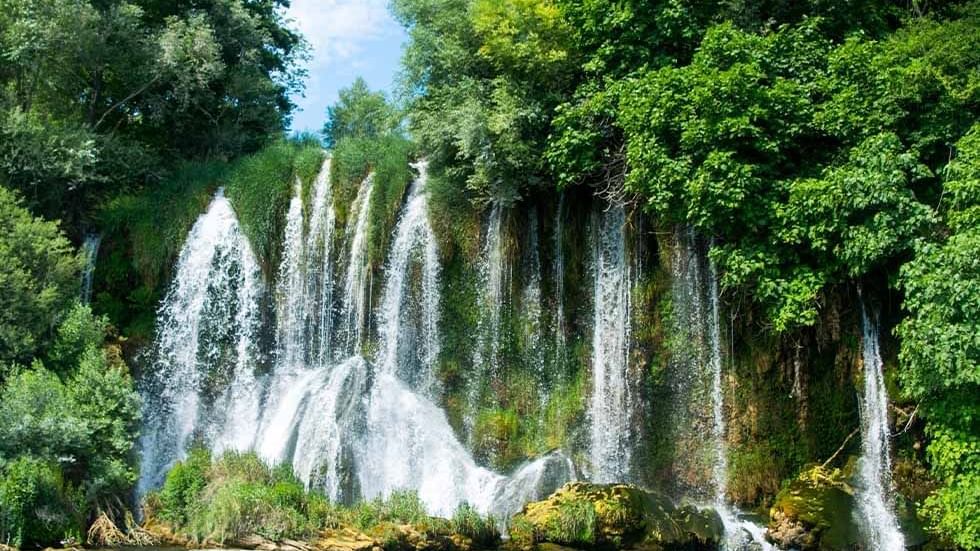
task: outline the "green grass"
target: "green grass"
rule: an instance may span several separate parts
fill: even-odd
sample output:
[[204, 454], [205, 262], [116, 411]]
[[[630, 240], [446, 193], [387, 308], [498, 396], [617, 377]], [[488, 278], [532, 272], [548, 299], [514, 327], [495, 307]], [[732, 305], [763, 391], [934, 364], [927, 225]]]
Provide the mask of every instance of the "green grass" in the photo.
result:
[[293, 194], [296, 178], [300, 178], [305, 189], [313, 181], [323, 160], [323, 152], [318, 144], [307, 141], [279, 141], [252, 155], [237, 162], [229, 174], [226, 192], [239, 218], [241, 224], [266, 274], [272, 274], [279, 262], [282, 234], [284, 230], [286, 212]]

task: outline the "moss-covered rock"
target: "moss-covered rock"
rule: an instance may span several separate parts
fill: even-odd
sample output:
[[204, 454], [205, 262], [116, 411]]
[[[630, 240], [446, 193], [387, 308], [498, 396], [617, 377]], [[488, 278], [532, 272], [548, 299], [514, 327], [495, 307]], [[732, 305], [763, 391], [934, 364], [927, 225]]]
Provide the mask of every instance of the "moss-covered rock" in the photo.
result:
[[511, 523], [513, 544], [517, 547], [527, 549], [546, 544], [588, 549], [622, 549], [639, 548], [651, 550], [715, 548], [723, 536], [723, 525], [717, 513], [711, 509], [701, 510], [688, 506], [678, 508], [664, 495], [627, 485], [601, 485], [577, 482], [564, 486], [545, 500], [527, 504]]
[[847, 483], [845, 474], [839, 469], [832, 470], [817, 466], [805, 471], [778, 494], [771, 509], [767, 537], [781, 547], [808, 550], [836, 550], [859, 549], [862, 541], [854, 512], [856, 505], [853, 488]]

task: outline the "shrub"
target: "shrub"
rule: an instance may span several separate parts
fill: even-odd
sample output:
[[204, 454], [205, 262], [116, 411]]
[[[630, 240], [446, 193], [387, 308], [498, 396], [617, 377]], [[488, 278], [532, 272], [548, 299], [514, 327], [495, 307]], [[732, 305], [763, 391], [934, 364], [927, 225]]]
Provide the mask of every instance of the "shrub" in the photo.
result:
[[58, 328], [54, 341], [48, 352], [47, 366], [59, 373], [67, 373], [76, 367], [85, 352], [92, 348], [100, 348], [103, 343], [108, 327], [108, 319], [94, 316], [90, 307], [77, 302], [69, 311], [67, 315]]
[[451, 528], [453, 532], [470, 538], [476, 547], [485, 548], [493, 547], [500, 541], [500, 532], [493, 516], [483, 517], [472, 506], [464, 502], [456, 510], [451, 520]]
[[79, 541], [81, 526], [76, 507], [72, 502], [70, 488], [63, 482], [61, 470], [57, 464], [27, 457], [22, 457], [3, 467], [0, 479], [0, 541], [8, 542], [16, 547], [56, 545], [65, 540]]
[[207, 484], [211, 465], [211, 459], [210, 452], [202, 448], [195, 448], [190, 451], [187, 459], [174, 465], [167, 475], [163, 486], [159, 493], [160, 508], [159, 513], [161, 517], [179, 527], [185, 526], [191, 517], [198, 502], [198, 498]]
[[0, 363], [14, 362], [29, 363], [32, 357], [49, 343], [54, 329], [77, 296], [79, 285], [80, 258], [59, 228], [58, 224], [33, 217], [22, 205], [20, 198], [13, 192], [0, 185], [0, 289], [4, 289], [0, 296]]

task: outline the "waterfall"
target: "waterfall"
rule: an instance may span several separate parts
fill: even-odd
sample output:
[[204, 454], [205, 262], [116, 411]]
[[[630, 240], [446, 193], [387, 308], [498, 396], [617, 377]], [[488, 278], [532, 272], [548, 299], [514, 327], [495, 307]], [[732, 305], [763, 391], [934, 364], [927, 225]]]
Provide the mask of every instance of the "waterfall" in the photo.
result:
[[[153, 364], [140, 383], [145, 421], [140, 442], [142, 471], [137, 488], [140, 495], [159, 485], [172, 463], [183, 457], [195, 431], [202, 437], [216, 433], [219, 440], [230, 445], [248, 446], [258, 421], [258, 387], [254, 373], [254, 348], [260, 319], [259, 302], [262, 292], [260, 269], [228, 201], [220, 189], [205, 213], [195, 222], [181, 250], [174, 279], [159, 310], [153, 353]], [[222, 379], [233, 381], [224, 389], [220, 388]]]
[[[529, 210], [526, 247], [524, 251], [523, 272], [525, 279], [522, 295], [521, 308], [524, 319], [524, 348], [526, 365], [531, 366], [539, 380], [544, 380], [546, 376], [544, 352], [542, 345], [542, 322], [541, 283], [542, 278], [538, 231], [538, 217], [536, 209], [532, 206]], [[542, 399], [546, 400], [546, 395], [542, 395]]]
[[349, 220], [346, 231], [348, 242], [348, 262], [343, 291], [341, 318], [343, 324], [343, 352], [348, 355], [358, 352], [361, 348], [367, 324], [368, 306], [368, 279], [369, 275], [367, 242], [368, 223], [370, 215], [373, 186], [373, 175], [369, 175], [361, 185], [351, 209], [352, 216]]
[[283, 388], [274, 408], [266, 410], [267, 419], [255, 449], [263, 459], [273, 464], [290, 463], [299, 478], [308, 486], [321, 488], [334, 502], [350, 497], [351, 489], [344, 486], [345, 450], [345, 436], [353, 429], [358, 417], [358, 410], [367, 379], [367, 363], [358, 356], [353, 356], [335, 366], [325, 369], [311, 369], [290, 380], [290, 384]]
[[[416, 167], [420, 175], [411, 187], [408, 199], [395, 229], [386, 270], [386, 282], [380, 308], [376, 315], [380, 322], [380, 355], [377, 362], [383, 372], [395, 374], [426, 395], [434, 396], [437, 391], [434, 370], [440, 347], [438, 330], [440, 287], [439, 275], [440, 269], [436, 239], [429, 224], [425, 184], [427, 180], [427, 164], [419, 163]], [[413, 264], [419, 267], [419, 285], [413, 287]]]
[[[508, 477], [479, 466], [456, 436], [444, 412], [431, 399], [436, 393], [434, 369], [439, 350], [439, 270], [436, 240], [428, 221], [428, 205], [425, 190], [427, 166], [424, 162], [416, 165], [420, 177], [413, 183], [395, 230], [386, 270], [386, 281], [378, 317], [382, 319], [378, 366], [368, 400], [365, 426], [355, 446], [354, 457], [361, 494], [364, 498], [386, 496], [399, 489], [415, 489], [431, 514], [450, 517], [460, 503], [467, 502], [482, 512], [496, 515], [501, 520], [507, 519], [528, 501], [544, 497], [575, 476], [567, 457], [557, 451], [529, 463]], [[411, 279], [417, 267], [421, 285], [413, 287]], [[417, 308], [415, 315], [410, 315], [411, 306]], [[499, 237], [499, 222], [495, 226]]]
[[675, 469], [680, 473], [696, 473], [680, 484], [682, 494], [712, 507], [720, 514], [725, 530], [723, 548], [728, 550], [755, 549], [769, 550], [774, 548], [764, 538], [765, 528], [745, 518], [727, 502], [728, 467], [723, 383], [724, 359], [721, 331], [721, 305], [718, 274], [715, 264], [707, 258], [710, 247], [705, 248], [692, 229], [676, 228], [671, 260], [674, 340], [672, 345], [671, 380], [674, 393], [674, 418], [669, 421], [677, 427], [675, 434], [678, 440], [686, 442], [682, 454], [675, 457]]
[[[226, 449], [253, 450], [272, 464], [289, 464], [306, 486], [319, 488], [336, 503], [383, 496], [400, 489], [416, 490], [430, 512], [448, 517], [462, 501], [504, 521], [528, 501], [543, 498], [577, 475], [569, 458], [557, 450], [527, 463], [508, 476], [479, 466], [459, 440], [437, 402], [441, 392], [434, 372], [440, 349], [439, 318], [440, 267], [435, 237], [428, 222], [425, 163], [416, 166], [420, 176], [412, 185], [394, 231], [380, 310], [379, 344], [373, 365], [359, 355], [366, 320], [366, 232], [372, 185], [370, 177], [360, 188], [347, 229], [347, 267], [336, 271], [330, 249], [335, 221], [327, 160], [314, 184], [309, 219], [304, 219], [302, 184], [296, 181], [288, 210], [275, 291], [275, 360], [268, 375], [256, 375], [260, 344], [261, 272], [229, 204], [220, 191], [191, 231], [181, 253], [172, 287], [160, 309], [152, 369], [147, 369], [140, 386], [146, 405], [139, 493], [159, 486], [171, 464], [184, 456], [192, 441], [208, 446], [217, 454]], [[340, 323], [331, 326], [333, 273], [344, 273]], [[337, 352], [325, 353], [331, 342], [347, 347], [347, 359], [336, 360]]]
[[307, 240], [307, 290], [314, 309], [314, 315], [309, 317], [311, 325], [308, 330], [315, 338], [318, 365], [323, 365], [331, 358], [330, 349], [333, 326], [333, 284], [334, 260], [332, 256], [333, 236], [336, 219], [330, 176], [331, 160], [327, 158], [315, 180]]
[[717, 272], [714, 263], [709, 261], [709, 296], [711, 324], [709, 332], [710, 354], [712, 420], [712, 434], [714, 446], [713, 477], [715, 493], [715, 503], [720, 507], [725, 506], [727, 489], [728, 469], [725, 420], [724, 413], [724, 395], [722, 386], [723, 366], [720, 320], [720, 307], [719, 286]]
[[499, 375], [499, 357], [501, 320], [509, 271], [506, 265], [502, 228], [504, 215], [503, 206], [499, 203], [494, 203], [487, 222], [482, 257], [479, 271], [483, 287], [479, 298], [481, 315], [479, 332], [480, 340], [476, 350], [477, 357], [473, 363], [482, 369], [484, 364], [488, 365], [491, 376]]
[[288, 208], [283, 243], [283, 251], [277, 279], [277, 310], [278, 364], [290, 372], [302, 369], [307, 365], [306, 348], [306, 308], [309, 303], [306, 291], [304, 224], [303, 217], [302, 182], [296, 177], [293, 194]]
[[893, 511], [888, 494], [892, 485], [889, 449], [888, 400], [883, 373], [883, 363], [880, 352], [879, 323], [877, 313], [869, 313], [862, 301], [862, 308], [864, 392], [859, 402], [862, 442], [862, 449], [857, 476], [858, 488], [857, 497], [858, 507], [864, 519], [864, 526], [870, 549], [890, 551], [904, 549], [904, 539]]
[[554, 254], [555, 310], [554, 322], [555, 345], [555, 359], [556, 367], [563, 368], [563, 361], [566, 356], [565, 350], [566, 344], [564, 298], [565, 270], [564, 243], [565, 192], [561, 192], [559, 199], [557, 210], [555, 217], [553, 238]]
[[[310, 219], [304, 222], [303, 184], [297, 177], [287, 212], [282, 244], [282, 256], [278, 270], [276, 289], [276, 362], [264, 405], [265, 412], [281, 412], [284, 405], [279, 402], [288, 397], [300, 381], [310, 377], [309, 370], [325, 367], [324, 354], [329, 348], [329, 340], [319, 338], [320, 333], [331, 325], [331, 302], [319, 302], [329, 299], [332, 288], [331, 260], [329, 254], [329, 242], [332, 236], [334, 220], [329, 184], [330, 159], [324, 162], [314, 183], [312, 207], [309, 212]], [[264, 415], [259, 437], [265, 457], [272, 457], [271, 449], [279, 449], [287, 443], [289, 435], [272, 427], [274, 416]]]
[[102, 238], [102, 234], [90, 234], [85, 237], [82, 247], [83, 264], [82, 271], [82, 275], [81, 292], [80, 296], [82, 303], [87, 304], [91, 302], [92, 288], [94, 275], [98, 253]]
[[628, 356], [630, 344], [630, 306], [631, 276], [626, 247], [626, 216], [624, 206], [610, 206], [600, 213], [595, 228], [594, 275], [594, 314], [592, 348], [592, 393], [589, 401], [591, 478], [598, 482], [621, 482], [629, 480], [633, 426], [631, 422], [635, 398], [631, 391], [628, 375]]
[[376, 378], [367, 416], [366, 427], [356, 455], [358, 478], [363, 498], [369, 498], [390, 495], [396, 489], [415, 489], [430, 514], [449, 518], [460, 503], [467, 502], [483, 514], [492, 514], [500, 520], [507, 519], [529, 501], [545, 497], [576, 475], [567, 457], [559, 452], [553, 452], [527, 464], [508, 477], [479, 466], [455, 435], [442, 409], [415, 392], [391, 373], [379, 372]]

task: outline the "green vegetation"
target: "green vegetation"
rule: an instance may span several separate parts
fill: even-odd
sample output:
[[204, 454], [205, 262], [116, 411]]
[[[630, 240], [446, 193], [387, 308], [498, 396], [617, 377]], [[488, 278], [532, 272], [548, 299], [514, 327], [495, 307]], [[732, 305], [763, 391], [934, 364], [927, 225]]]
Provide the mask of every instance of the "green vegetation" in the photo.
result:
[[[228, 177], [229, 161], [278, 141], [291, 115], [290, 95], [300, 89], [305, 41], [284, 25], [280, 1], [219, 0], [188, 4], [139, 0], [6, 0], [0, 10], [0, 278], [0, 496], [0, 543], [23, 547], [83, 543], [90, 524], [98, 518], [122, 525], [138, 468], [133, 448], [139, 427], [139, 401], [122, 354], [130, 336], [136, 345], [151, 336], [157, 303], [185, 234], [216, 188]], [[81, 258], [73, 246], [87, 233], [103, 234], [92, 309], [78, 304]]]
[[266, 273], [271, 275], [279, 264], [280, 242], [285, 225], [285, 215], [297, 181], [303, 186], [312, 182], [323, 160], [322, 150], [317, 143], [310, 141], [290, 141], [275, 142], [255, 154], [245, 158], [234, 165], [230, 171], [225, 191], [235, 209], [245, 233]]
[[254, 454], [226, 454], [214, 462], [206, 450], [196, 449], [191, 452], [187, 460], [177, 464], [170, 472], [160, 493], [146, 498], [151, 513], [171, 525], [175, 533], [184, 533], [193, 541], [233, 541], [255, 534], [274, 540], [309, 537], [325, 525], [332, 508], [323, 496], [307, 493], [303, 485], [287, 467], [269, 468]]
[[386, 548], [393, 548], [404, 534], [401, 527], [409, 525], [420, 532], [444, 535], [451, 533], [470, 538], [476, 547], [490, 547], [499, 542], [500, 535], [493, 520], [481, 516], [467, 504], [462, 504], [451, 519], [431, 518], [414, 492], [395, 492], [384, 499], [365, 500], [349, 507], [331, 504], [320, 492], [308, 491], [287, 466], [268, 467], [253, 453], [228, 453], [213, 459], [207, 450], [193, 449], [186, 460], [177, 463], [169, 473], [162, 489], [146, 498], [147, 526], [162, 533], [169, 531], [175, 541], [220, 543], [240, 541], [249, 536], [257, 535], [276, 541], [288, 538], [310, 538], [324, 531], [351, 527], [386, 543]]

